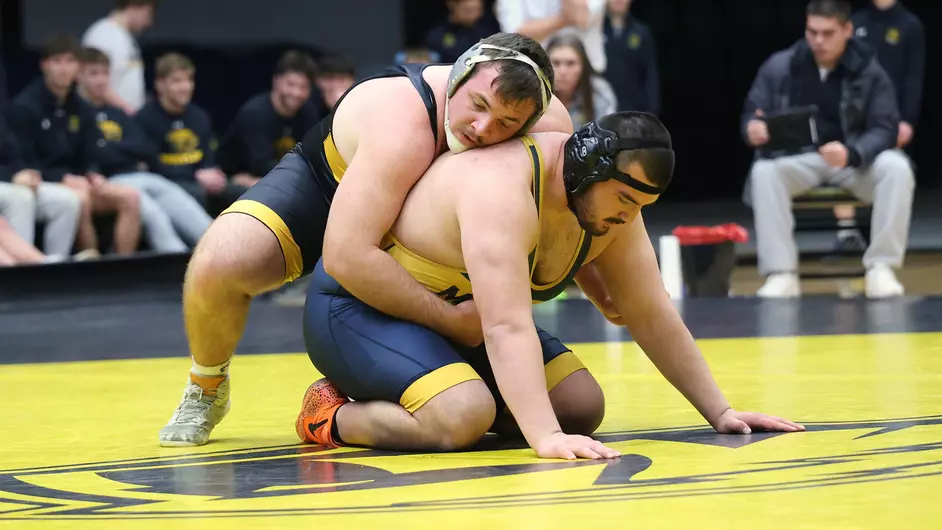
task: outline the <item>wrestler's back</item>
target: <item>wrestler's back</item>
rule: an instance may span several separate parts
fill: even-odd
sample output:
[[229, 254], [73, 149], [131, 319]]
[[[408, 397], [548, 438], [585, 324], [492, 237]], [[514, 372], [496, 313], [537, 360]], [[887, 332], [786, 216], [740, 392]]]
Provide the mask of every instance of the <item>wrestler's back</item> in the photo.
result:
[[[548, 189], [561, 176], [555, 175], [561, 146], [569, 136], [559, 133], [540, 133], [530, 135], [536, 145], [535, 151], [517, 139], [456, 155], [448, 153], [438, 158], [411, 191], [391, 232], [400, 252], [405, 249], [432, 264], [409, 260], [408, 266], [421, 267], [421, 271], [409, 271], [417, 276], [434, 276], [435, 264], [452, 269], [451, 273], [442, 268], [441, 277], [454, 277], [454, 271], [465, 271], [461, 237], [456, 211], [467, 187], [467, 179], [478, 178], [494, 179], [490, 184], [497, 193], [520, 193], [534, 198], [534, 185], [545, 202], [547, 193], [560, 193]], [[602, 251], [612, 235], [592, 239], [584, 233], [576, 219], [566, 207], [543, 205], [538, 209], [534, 199], [533, 215], [539, 215], [541, 226], [533, 279], [534, 299], [538, 300], [565, 281], [584, 263], [593, 259]], [[498, 173], [480, 171], [483, 166], [492, 166], [496, 164], [505, 170]], [[440, 290], [442, 285], [436, 285], [433, 289]]]

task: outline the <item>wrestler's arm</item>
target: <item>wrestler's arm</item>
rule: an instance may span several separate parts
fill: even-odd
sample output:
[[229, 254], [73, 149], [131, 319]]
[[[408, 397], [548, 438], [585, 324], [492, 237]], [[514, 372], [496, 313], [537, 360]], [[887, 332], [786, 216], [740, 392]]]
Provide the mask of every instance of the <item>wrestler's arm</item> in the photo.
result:
[[593, 262], [598, 273], [608, 292], [615, 307], [620, 313], [633, 338], [669, 382], [682, 393], [710, 424], [715, 427], [717, 421], [730, 406], [714, 379], [693, 338], [663, 287], [656, 256], [640, 214], [635, 221], [613, 240]]
[[[530, 446], [535, 448], [543, 439], [561, 431], [548, 396], [540, 343], [533, 319], [528, 257], [538, 238], [539, 222], [532, 195], [522, 179], [512, 177], [529, 171], [527, 157], [502, 156], [511, 148], [507, 144], [494, 148], [480, 148], [462, 155], [462, 163], [473, 170], [475, 178], [466, 180], [465, 188], [456, 206], [464, 263], [473, 287], [474, 301], [480, 314], [486, 349], [499, 390]], [[492, 153], [499, 148], [501, 157]]]
[[418, 282], [390, 256], [379, 247], [382, 239], [394, 223], [409, 191], [430, 165], [435, 148], [424, 107], [418, 113], [414, 105], [377, 105], [364, 114], [370, 122], [360, 124], [361, 134], [356, 152], [338, 187], [331, 206], [324, 239], [323, 262], [325, 270], [356, 298], [386, 314], [423, 325], [451, 338], [458, 339], [454, 317], [457, 311]]
[[694, 340], [669, 298], [662, 284], [656, 256], [640, 215], [623, 234], [619, 234], [594, 262], [598, 272], [632, 336], [658, 369], [673, 386], [684, 395], [718, 433], [750, 433], [753, 427], [769, 431], [783, 431], [790, 432], [804, 430], [803, 426], [782, 418], [759, 413], [738, 411], [732, 408], [720, 390]]

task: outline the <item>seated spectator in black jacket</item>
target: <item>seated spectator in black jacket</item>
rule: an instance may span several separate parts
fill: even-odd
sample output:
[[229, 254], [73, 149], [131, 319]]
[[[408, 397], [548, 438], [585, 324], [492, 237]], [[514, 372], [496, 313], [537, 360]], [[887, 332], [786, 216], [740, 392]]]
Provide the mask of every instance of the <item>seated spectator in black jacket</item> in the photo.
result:
[[194, 90], [195, 65], [186, 57], [176, 53], [169, 53], [157, 59], [155, 69], [155, 87], [158, 98], [147, 103], [135, 116], [135, 121], [139, 124], [158, 153], [157, 159], [149, 164], [150, 170], [174, 181], [185, 189], [203, 205], [211, 215], [215, 216], [237, 199], [248, 188], [230, 182], [215, 162], [214, 144], [215, 140], [211, 119], [206, 110], [191, 101]]
[[661, 96], [659, 67], [657, 61], [656, 44], [653, 34], [648, 26], [629, 13], [632, 0], [609, 0], [607, 14], [604, 22], [605, 46], [607, 65], [604, 75], [611, 85], [615, 93], [619, 111], [643, 111], [659, 114]]
[[94, 48], [85, 48], [82, 53], [78, 82], [78, 91], [82, 98], [95, 109], [95, 118], [102, 137], [93, 157], [102, 173], [109, 181], [133, 187], [140, 193], [142, 225], [144, 237], [152, 249], [161, 252], [185, 252], [196, 243], [209, 226], [212, 220], [200, 204], [179, 185], [149, 170], [149, 162], [156, 160], [156, 146], [150, 142], [136, 122], [121, 109], [106, 103], [110, 85], [110, 58], [103, 52]]
[[466, 51], [481, 40], [493, 34], [500, 32], [500, 26], [492, 13], [485, 14], [483, 0], [445, 0], [449, 13], [446, 19], [430, 30], [425, 39], [425, 47], [437, 53], [441, 62], [448, 63], [453, 63]]
[[231, 177], [232, 182], [246, 186], [252, 186], [278, 164], [283, 155], [295, 146], [303, 134], [316, 125], [321, 117], [318, 107], [309, 100], [316, 73], [316, 64], [313, 58], [304, 52], [289, 51], [277, 62], [271, 90], [254, 96], [243, 105], [219, 146], [217, 157], [221, 169]]
[[35, 242], [35, 229], [37, 220], [45, 223], [42, 246], [53, 259], [63, 259], [72, 253], [80, 217], [81, 207], [79, 196], [63, 184], [43, 182], [41, 175], [37, 170], [26, 167], [22, 160], [18, 143], [13, 132], [8, 126], [6, 120], [0, 117], [0, 216], [6, 220], [21, 239], [31, 244]]
[[[773, 54], [761, 67], [746, 99], [742, 120], [743, 133], [749, 145], [757, 149], [757, 157], [749, 178], [751, 204], [755, 220], [759, 273], [769, 278], [757, 294], [764, 297], [795, 297], [800, 295], [791, 198], [817, 186], [828, 184], [850, 190], [862, 200], [873, 204], [872, 239], [862, 260], [866, 268], [865, 289], [868, 298], [882, 298], [902, 295], [904, 291], [892, 269], [901, 267], [907, 246], [914, 186], [913, 174], [908, 158], [896, 148], [899, 120], [899, 113], [891, 81], [868, 47], [853, 39], [850, 6], [845, 0], [813, 0], [808, 4], [805, 37], [790, 48]], [[771, 140], [764, 116], [795, 108], [817, 106], [817, 148], [800, 153], [765, 152], [762, 147]]]
[[37, 169], [43, 182], [60, 182], [78, 194], [83, 206], [77, 237], [77, 245], [81, 251], [97, 252], [99, 244], [92, 216], [99, 214], [116, 214], [114, 234], [114, 251], [119, 254], [128, 254], [137, 250], [140, 236], [140, 205], [138, 192], [132, 188], [107, 181], [98, 171], [90, 157], [101, 139], [95, 120], [93, 109], [79, 97], [74, 84], [79, 66], [78, 58], [80, 50], [77, 42], [69, 36], [58, 36], [50, 40], [43, 53], [41, 64], [42, 76], [27, 87], [16, 97], [10, 110], [12, 116], [11, 125], [17, 134], [24, 164], [28, 167]]

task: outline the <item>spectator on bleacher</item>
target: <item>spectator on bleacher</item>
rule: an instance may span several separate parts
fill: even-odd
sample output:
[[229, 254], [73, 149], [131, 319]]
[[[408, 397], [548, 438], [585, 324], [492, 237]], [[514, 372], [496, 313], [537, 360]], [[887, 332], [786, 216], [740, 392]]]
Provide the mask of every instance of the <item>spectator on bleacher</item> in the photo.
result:
[[339, 99], [353, 84], [356, 78], [355, 68], [346, 59], [340, 56], [326, 56], [319, 61], [316, 83], [323, 98], [323, 103], [328, 110], [332, 110]]
[[604, 24], [605, 48], [607, 59], [607, 67], [604, 75], [611, 85], [617, 99], [619, 111], [641, 111], [659, 114], [661, 109], [660, 78], [656, 44], [653, 34], [648, 26], [629, 13], [631, 0], [608, 0], [608, 9]]
[[439, 62], [454, 63], [460, 55], [484, 38], [501, 31], [495, 18], [485, 14], [483, 0], [446, 0], [446, 5], [449, 12], [445, 20], [430, 30], [425, 39], [425, 47], [437, 53]]
[[867, 297], [900, 296], [904, 290], [891, 269], [901, 267], [907, 245], [914, 185], [913, 173], [907, 157], [895, 148], [898, 134], [899, 114], [891, 81], [868, 48], [852, 38], [851, 7], [845, 0], [812, 0], [807, 6], [806, 37], [787, 49], [773, 54], [761, 67], [746, 99], [742, 119], [743, 133], [749, 144], [758, 148], [769, 141], [768, 129], [761, 116], [795, 107], [816, 105], [819, 148], [814, 152], [755, 161], [750, 175], [751, 201], [755, 219], [759, 272], [768, 279], [757, 295], [765, 297], [792, 297], [800, 295], [791, 198], [812, 188], [826, 183], [847, 189], [865, 201], [873, 203], [872, 242], [862, 258], [867, 271], [865, 282]]
[[93, 215], [115, 214], [114, 251], [119, 254], [128, 254], [137, 250], [140, 234], [139, 193], [132, 188], [108, 182], [97, 170], [90, 158], [101, 136], [96, 126], [93, 109], [78, 96], [74, 83], [77, 75], [79, 48], [78, 43], [69, 35], [51, 37], [43, 52], [41, 63], [42, 76], [26, 87], [15, 99], [11, 108], [11, 127], [16, 133], [25, 167], [37, 169], [43, 182], [62, 182], [80, 197], [82, 208], [77, 236], [77, 245], [80, 250], [95, 254], [100, 250]]
[[198, 202], [177, 184], [148, 170], [156, 159], [156, 147], [148, 140], [135, 121], [122, 110], [105, 102], [109, 87], [109, 60], [107, 55], [94, 48], [85, 48], [82, 52], [78, 81], [78, 91], [82, 98], [95, 109], [95, 119], [102, 137], [93, 157], [101, 172], [111, 182], [123, 184], [139, 191], [141, 218], [145, 237], [151, 248], [160, 252], [185, 252], [196, 243], [211, 223], [211, 219]]
[[283, 156], [296, 145], [302, 135], [317, 124], [321, 117], [318, 108], [309, 100], [316, 75], [316, 63], [309, 54], [293, 50], [285, 53], [276, 64], [271, 90], [252, 97], [240, 109], [220, 144], [217, 155], [220, 167], [226, 174], [232, 175], [231, 179], [234, 183], [250, 187], [275, 167]]
[[74, 245], [80, 217], [81, 205], [78, 195], [62, 184], [43, 182], [38, 170], [26, 168], [19, 151], [19, 146], [5, 120], [0, 115], [0, 215], [8, 221], [19, 237], [31, 244], [35, 243], [35, 230], [37, 220], [44, 223], [43, 246], [47, 254], [61, 258], [69, 256]]
[[617, 99], [611, 86], [606, 79], [594, 71], [587, 57], [582, 43], [576, 35], [559, 35], [550, 39], [547, 49], [554, 71], [554, 93], [568, 110], [576, 131], [586, 123], [617, 111]]
[[180, 185], [189, 193], [214, 217], [238, 198], [247, 188], [231, 182], [216, 164], [214, 148], [215, 138], [211, 118], [207, 111], [192, 101], [195, 67], [190, 59], [178, 53], [168, 53], [157, 59], [155, 69], [155, 86], [158, 98], [150, 101], [135, 115], [135, 119], [158, 152], [158, 160], [150, 169]]
[[[62, 257], [53, 257], [45, 255], [31, 243], [21, 238], [8, 221], [0, 216], [0, 266], [12, 266], [26, 264], [36, 264], [55, 261], [60, 261]], [[0, 195], [2, 195], [2, 190], [0, 190]]]
[[110, 58], [111, 80], [105, 102], [110, 105], [121, 109], [128, 114], [133, 114], [143, 106], [146, 100], [144, 73], [144, 66], [136, 37], [152, 24], [155, 0], [117, 0], [117, 8], [106, 17], [98, 20], [87, 29], [82, 40], [83, 45], [101, 50]]
[[548, 39], [556, 35], [566, 34], [576, 36], [583, 42], [588, 57], [595, 71], [599, 73], [605, 72], [607, 60], [605, 52], [603, 25], [606, 9], [606, 0], [496, 0], [495, 13], [503, 32], [524, 34], [540, 42], [548, 49]]

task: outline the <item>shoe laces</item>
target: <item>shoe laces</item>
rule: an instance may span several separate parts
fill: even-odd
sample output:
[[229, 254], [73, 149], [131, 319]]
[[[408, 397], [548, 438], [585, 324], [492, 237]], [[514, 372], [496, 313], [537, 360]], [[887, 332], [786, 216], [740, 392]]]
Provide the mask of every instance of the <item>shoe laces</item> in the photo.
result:
[[200, 386], [195, 384], [190, 384], [185, 389], [183, 395], [183, 400], [174, 412], [173, 422], [179, 424], [193, 424], [198, 425], [206, 422], [206, 414], [213, 405], [215, 399], [214, 395], [206, 394]]

